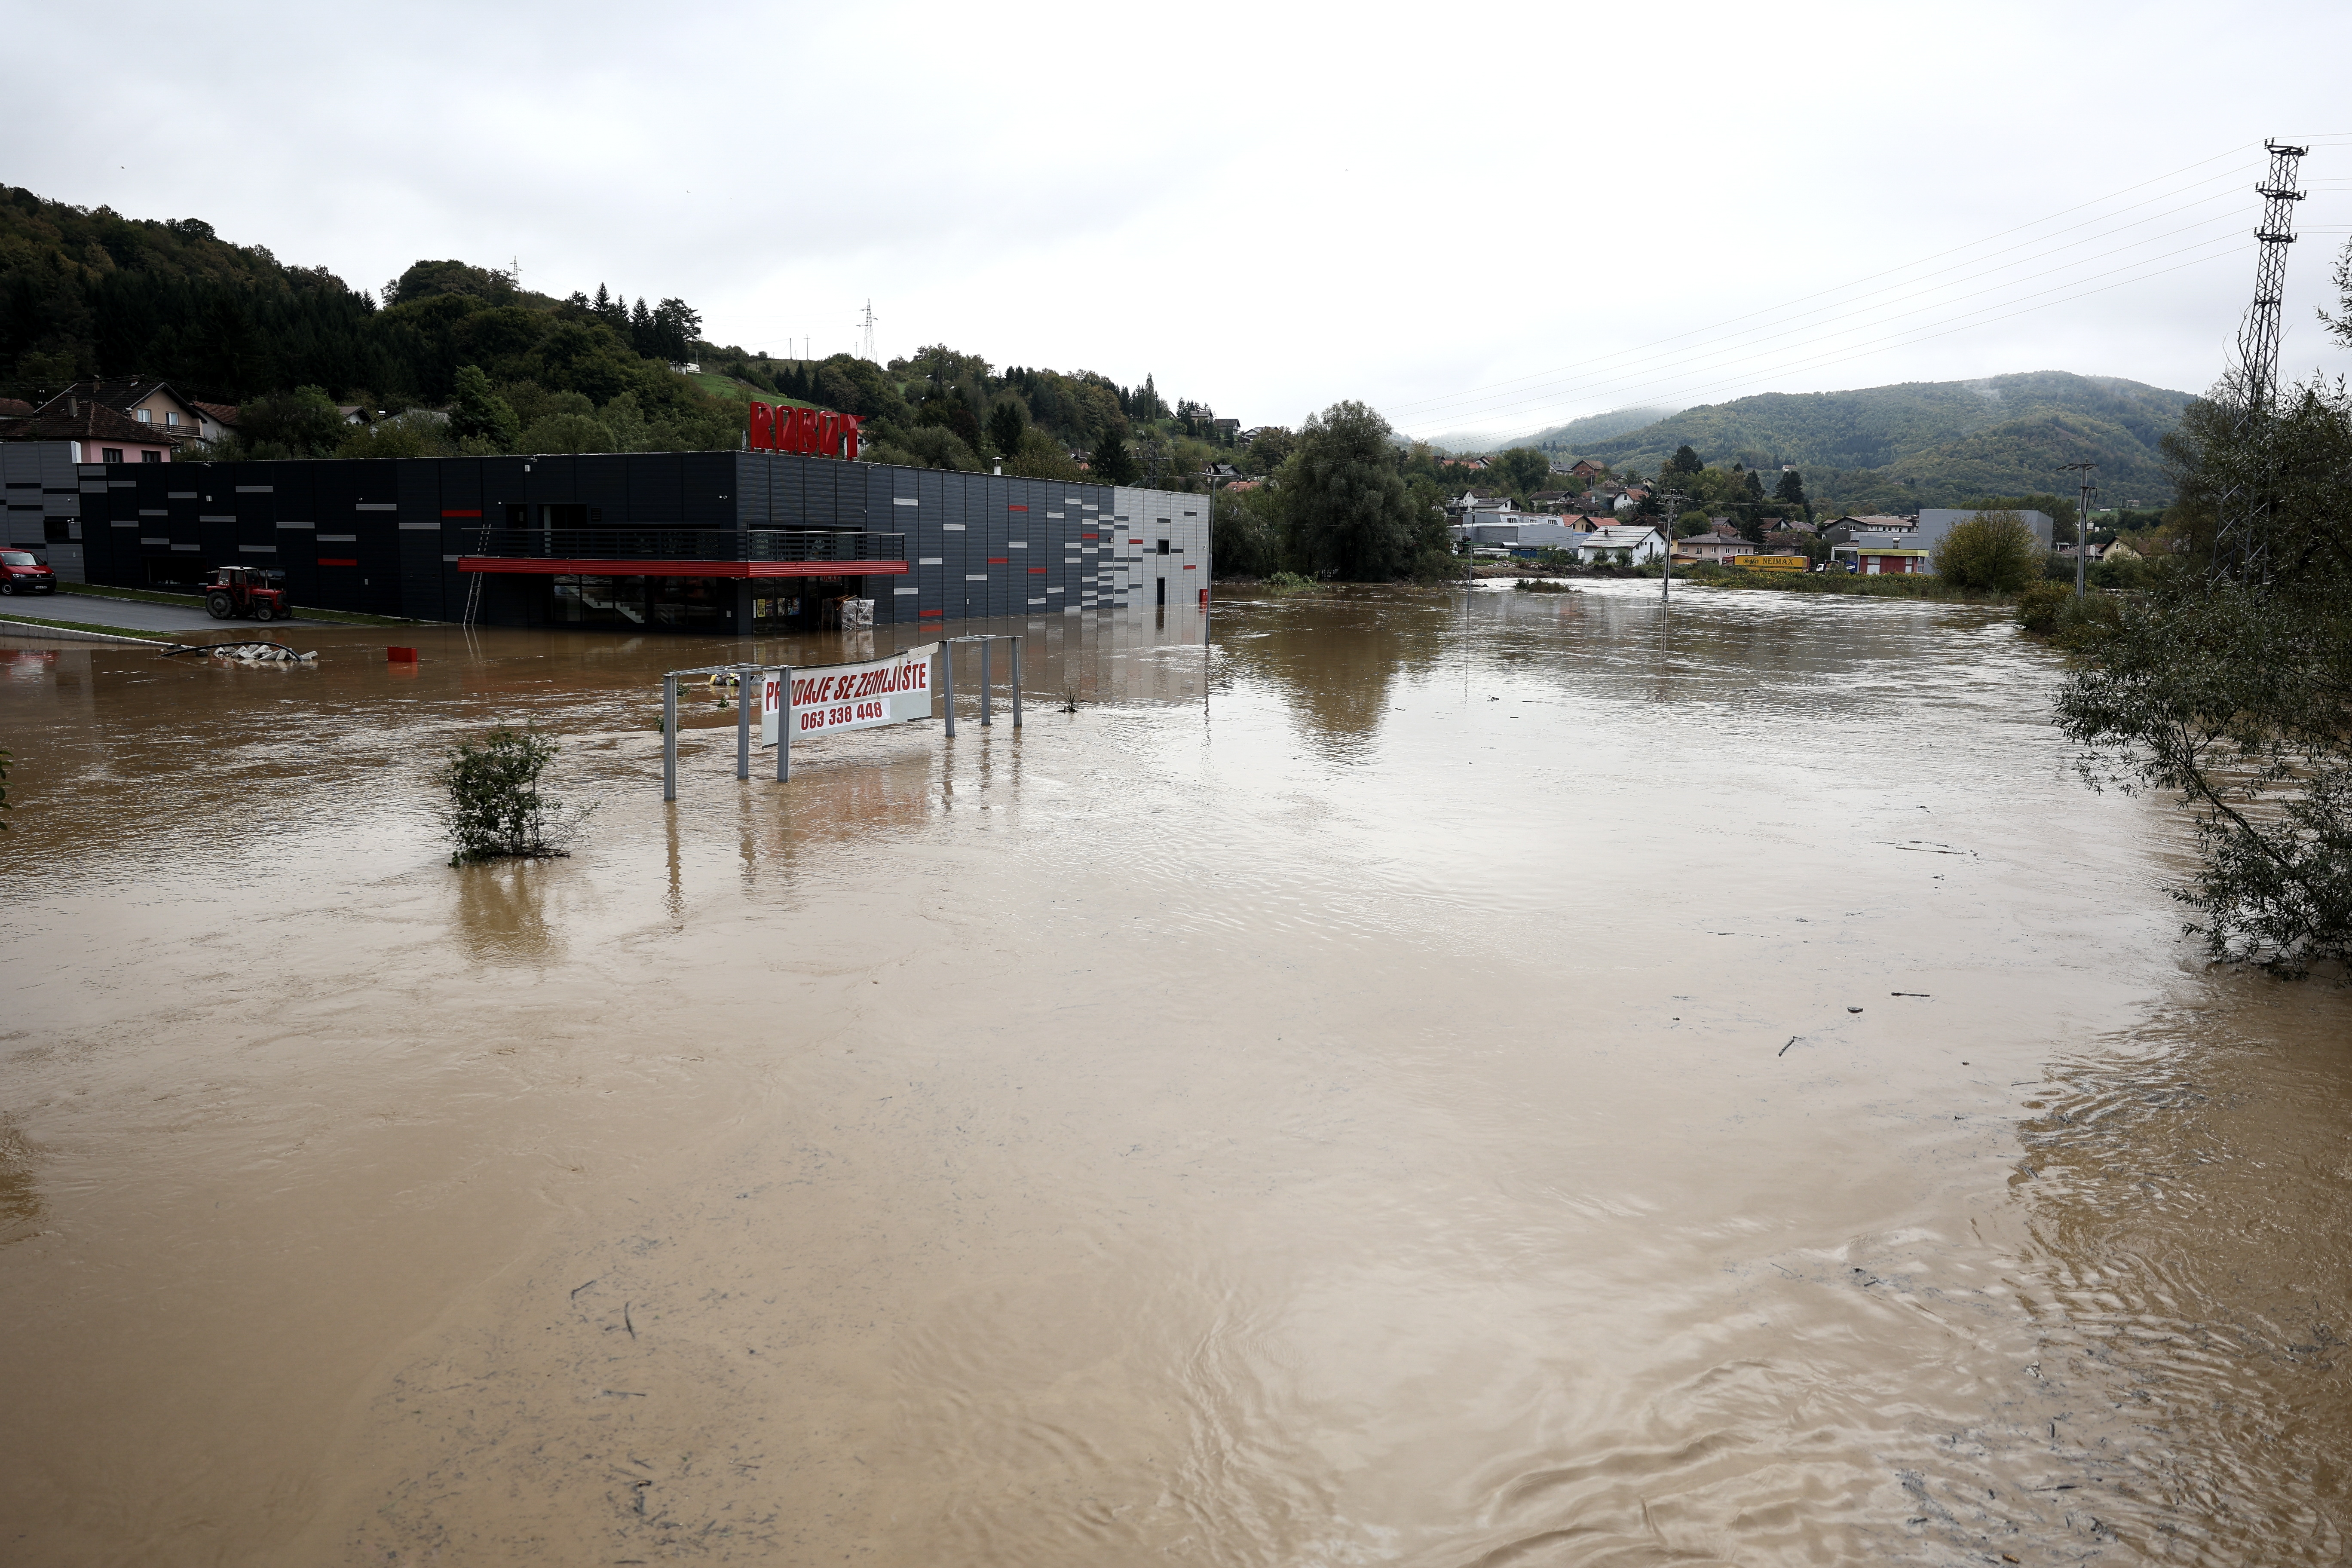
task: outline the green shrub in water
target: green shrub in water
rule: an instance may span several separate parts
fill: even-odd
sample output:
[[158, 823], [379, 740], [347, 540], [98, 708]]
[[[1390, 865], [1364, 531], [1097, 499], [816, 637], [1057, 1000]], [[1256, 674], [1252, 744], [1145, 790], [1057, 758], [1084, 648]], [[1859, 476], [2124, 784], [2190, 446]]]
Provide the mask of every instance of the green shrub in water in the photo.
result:
[[541, 858], [563, 856], [593, 806], [567, 811], [561, 802], [540, 792], [539, 782], [558, 753], [558, 747], [531, 732], [502, 728], [478, 741], [460, 742], [434, 778], [446, 795], [440, 814], [446, 835], [456, 846], [450, 862], [453, 866], [500, 858]]

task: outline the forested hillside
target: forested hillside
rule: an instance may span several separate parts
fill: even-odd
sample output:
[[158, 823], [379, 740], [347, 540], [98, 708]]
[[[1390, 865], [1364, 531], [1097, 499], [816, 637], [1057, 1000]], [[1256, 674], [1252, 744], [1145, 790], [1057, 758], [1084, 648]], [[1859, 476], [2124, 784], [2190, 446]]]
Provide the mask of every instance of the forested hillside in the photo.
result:
[[[201, 219], [140, 220], [0, 187], [0, 394], [37, 401], [79, 377], [143, 375], [170, 381], [187, 396], [241, 406], [242, 432], [221, 455], [414, 456], [450, 452], [717, 449], [741, 442], [746, 401], [755, 396], [811, 404], [866, 416], [869, 456], [880, 460], [976, 470], [1001, 458], [1011, 473], [1075, 477], [1080, 450], [1096, 475], [1128, 482], [1155, 468], [1172, 484], [1218, 453], [1213, 415], [1204, 404], [1163, 401], [1149, 376], [1133, 388], [1096, 373], [1005, 367], [938, 345], [883, 366], [845, 354], [800, 363], [701, 341], [699, 314], [679, 298], [630, 301], [603, 286], [562, 299], [519, 289], [506, 273], [454, 260], [419, 260], [374, 297], [326, 269], [284, 265], [266, 247], [226, 241]], [[338, 404], [387, 416], [357, 427], [344, 423]], [[670, 363], [698, 360], [702, 375], [677, 374]]]
[[1806, 492], [1816, 503], [1848, 511], [1905, 511], [1922, 506], [1964, 505], [1983, 495], [2046, 491], [2063, 485], [2063, 463], [2096, 461], [2100, 488], [2112, 501], [2161, 504], [2171, 496], [2158, 447], [2191, 396], [2121, 379], [2040, 371], [1970, 382], [1917, 383], [1832, 393], [1770, 394], [1686, 409], [1642, 428], [1577, 447], [1575, 453], [1654, 474], [1680, 447], [1690, 446], [1713, 463], [1769, 469], [1793, 463], [1802, 470]]

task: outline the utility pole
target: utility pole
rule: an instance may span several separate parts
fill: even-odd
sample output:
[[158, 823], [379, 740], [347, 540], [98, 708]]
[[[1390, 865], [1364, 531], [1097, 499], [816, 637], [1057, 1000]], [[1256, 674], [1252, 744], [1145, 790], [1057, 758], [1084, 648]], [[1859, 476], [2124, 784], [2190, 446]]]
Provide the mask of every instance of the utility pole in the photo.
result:
[[2075, 594], [2078, 598], [2085, 595], [2090, 504], [2093, 489], [2092, 477], [2097, 466], [2095, 462], [2084, 461], [2061, 465], [2062, 471], [2074, 471], [2081, 475], [2075, 547]]
[[[2294, 243], [2293, 205], [2306, 195], [2294, 187], [2300, 160], [2308, 149], [2265, 141], [2273, 161], [2267, 182], [2255, 189], [2264, 199], [2254, 297], [2242, 323], [2239, 342], [2239, 413], [2242, 435], [2252, 437], [2270, 417], [2275, 401], [2287, 247]], [[2269, 475], [2240, 468], [2226, 486], [2218, 501], [2214, 568], [2250, 583], [2261, 576], [2263, 545], [2260, 535], [2268, 503]]]
[[1666, 504], [1666, 519], [1664, 530], [1665, 548], [1663, 555], [1662, 605], [1670, 603], [1672, 570], [1672, 545], [1680, 504], [1690, 498], [1680, 491], [1666, 491], [1660, 497]]

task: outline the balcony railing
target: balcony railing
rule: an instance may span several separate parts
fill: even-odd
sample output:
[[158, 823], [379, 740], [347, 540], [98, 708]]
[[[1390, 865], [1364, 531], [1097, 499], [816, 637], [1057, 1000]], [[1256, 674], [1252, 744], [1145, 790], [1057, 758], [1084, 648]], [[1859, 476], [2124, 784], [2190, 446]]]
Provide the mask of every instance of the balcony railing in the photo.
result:
[[453, 528], [444, 536], [471, 557], [510, 560], [678, 563], [906, 563], [906, 537], [903, 533], [818, 530], [720, 530], [681, 528], [566, 528], [492, 527], [471, 533]]

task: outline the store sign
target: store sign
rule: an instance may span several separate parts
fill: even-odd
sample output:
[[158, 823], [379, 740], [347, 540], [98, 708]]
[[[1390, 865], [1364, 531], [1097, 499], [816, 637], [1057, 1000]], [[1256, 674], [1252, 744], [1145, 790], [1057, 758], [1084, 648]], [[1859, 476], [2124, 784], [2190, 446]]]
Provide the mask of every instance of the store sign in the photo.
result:
[[1728, 564], [1752, 570], [1803, 573], [1810, 571], [1810, 561], [1804, 556], [1778, 556], [1736, 555], [1728, 558]]
[[792, 668], [789, 713], [784, 707], [782, 671], [764, 671], [760, 711], [761, 746], [773, 746], [786, 723], [794, 742], [818, 735], [929, 718], [932, 713], [930, 681], [932, 660], [940, 647], [936, 641], [877, 661]]
[[773, 407], [755, 401], [750, 405], [749, 444], [750, 449], [857, 459], [860, 450], [859, 416], [800, 407]]

